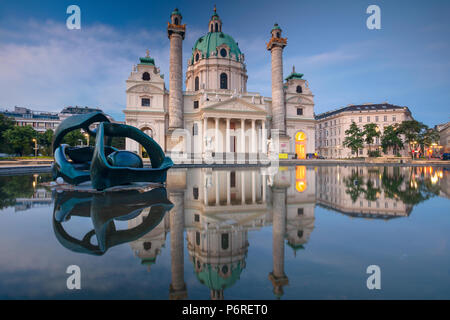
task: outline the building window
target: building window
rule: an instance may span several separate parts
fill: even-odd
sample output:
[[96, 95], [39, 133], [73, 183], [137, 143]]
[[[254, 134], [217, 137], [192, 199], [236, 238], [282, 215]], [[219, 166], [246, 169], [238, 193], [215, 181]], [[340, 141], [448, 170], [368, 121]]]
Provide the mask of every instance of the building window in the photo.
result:
[[199, 53], [197, 53], [195, 57], [195, 60], [198, 61], [199, 59]]
[[362, 122], [362, 117], [359, 117], [359, 122]]
[[216, 22], [215, 27], [215, 32], [218, 32], [218, 25]]
[[375, 118], [375, 122], [378, 122], [379, 121], [379, 117], [377, 115]]
[[195, 77], [195, 91], [198, 91], [199, 89], [199, 77]]
[[226, 73], [222, 73], [220, 76], [220, 89], [228, 89], [227, 83], [228, 84], [227, 78], [227, 74]]
[[148, 98], [142, 98], [141, 101], [141, 106], [145, 107], [149, 107], [150, 105], [150, 99]]
[[297, 115], [303, 115], [303, 108], [297, 108]]
[[370, 122], [370, 116], [367, 116], [367, 122]]
[[142, 80], [147, 81], [151, 80], [150, 79], [150, 74], [148, 72], [144, 72], [142, 76]]
[[200, 218], [199, 214], [195, 214], [194, 217], [194, 222], [200, 222]]
[[303, 236], [303, 230], [298, 230], [297, 234], [298, 238], [302, 238]]
[[193, 196], [194, 200], [198, 200], [199, 196], [199, 191], [198, 187], [193, 187]]
[[396, 120], [396, 116], [393, 116], [392, 119], [393, 122], [397, 121]]
[[227, 55], [227, 50], [224, 48], [223, 47], [220, 51], [220, 55], [223, 57], [226, 57]]
[[300, 85], [296, 87], [296, 92], [298, 93], [302, 93], [302, 88]]
[[192, 132], [193, 136], [199, 135], [198, 134], [198, 127], [197, 123], [194, 123], [193, 126], [193, 130]]
[[304, 214], [304, 208], [298, 208], [297, 210], [298, 216], [300, 216]]
[[227, 250], [229, 246], [229, 237], [228, 233], [225, 233], [221, 235], [221, 247], [223, 250]]
[[193, 103], [193, 107], [194, 109], [198, 109], [199, 107], [199, 101], [194, 101]]
[[384, 122], [387, 122], [387, 116], [384, 116]]

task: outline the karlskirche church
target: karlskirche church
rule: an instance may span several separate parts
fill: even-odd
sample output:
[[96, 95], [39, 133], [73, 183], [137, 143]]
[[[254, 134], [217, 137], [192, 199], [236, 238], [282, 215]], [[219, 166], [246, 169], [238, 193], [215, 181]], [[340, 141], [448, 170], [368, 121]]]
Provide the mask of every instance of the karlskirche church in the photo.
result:
[[[223, 23], [215, 9], [209, 21], [207, 33], [196, 41], [187, 60], [187, 71], [185, 77], [185, 90], [183, 90], [183, 68], [182, 43], [187, 32], [181, 12], [177, 9], [172, 12], [167, 27], [167, 32], [170, 43], [170, 51], [169, 90], [165, 86], [165, 82], [155, 61], [148, 52], [133, 69], [126, 83], [126, 92], [127, 96], [125, 114], [126, 124], [134, 126], [145, 132], [159, 143], [163, 150], [176, 161], [185, 158], [203, 160], [211, 156], [218, 161], [226, 160], [259, 159], [269, 156], [280, 158], [295, 157], [302, 159], [315, 152], [314, 125], [314, 100], [307, 81], [293, 68], [292, 73], [283, 79], [283, 50], [287, 44], [287, 39], [282, 37], [282, 31], [278, 23], [273, 26], [265, 48], [271, 53], [271, 73], [272, 97], [264, 97], [259, 93], [246, 91], [248, 78], [244, 55], [233, 37], [223, 32]], [[137, 142], [127, 139], [126, 149], [142, 155], [143, 151]]]

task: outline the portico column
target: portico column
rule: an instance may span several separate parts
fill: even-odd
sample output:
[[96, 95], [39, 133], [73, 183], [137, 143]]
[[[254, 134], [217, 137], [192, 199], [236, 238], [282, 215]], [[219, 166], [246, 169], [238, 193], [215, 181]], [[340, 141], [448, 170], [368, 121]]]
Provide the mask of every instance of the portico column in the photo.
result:
[[257, 151], [255, 150], [257, 146], [256, 139], [256, 133], [255, 124], [255, 120], [252, 120], [251, 125], [252, 123], [251, 134], [252, 140], [251, 138], [252, 143], [251, 148], [250, 147], [249, 152], [255, 153]]
[[256, 201], [256, 195], [255, 180], [256, 176], [255, 178], [255, 171], [252, 171], [252, 186], [251, 184], [252, 192], [252, 203], [254, 204]]
[[215, 118], [215, 152], [218, 153], [219, 151], [219, 118]]
[[202, 142], [203, 148], [203, 152], [206, 152], [206, 146], [207, 130], [207, 119], [209, 119], [205, 116], [204, 116], [203, 133], [203, 144]]
[[244, 174], [245, 176], [245, 171], [241, 171], [241, 200], [242, 204], [245, 204], [245, 178]]
[[245, 120], [243, 119], [241, 119], [241, 152], [244, 153], [245, 153]]
[[230, 178], [231, 174], [230, 171], [227, 171], [227, 190], [226, 188], [227, 196], [227, 205], [230, 205], [231, 203], [231, 183]]
[[226, 120], [226, 144], [225, 142], [226, 148], [226, 152], [229, 153], [230, 151], [230, 120], [228, 117]]
[[263, 154], [266, 154], [267, 151], [266, 150], [267, 138], [265, 124], [265, 120], [262, 120], [262, 126], [261, 143], [261, 150]]
[[219, 180], [218, 171], [216, 171], [215, 174], [215, 191], [216, 205], [217, 207], [220, 203], [220, 199], [219, 184]]

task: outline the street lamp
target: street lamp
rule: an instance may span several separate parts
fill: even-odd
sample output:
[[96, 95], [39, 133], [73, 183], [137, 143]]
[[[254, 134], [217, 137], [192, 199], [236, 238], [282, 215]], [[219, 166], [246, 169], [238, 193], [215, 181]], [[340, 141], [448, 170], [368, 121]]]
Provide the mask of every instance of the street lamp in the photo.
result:
[[32, 141], [34, 142], [35, 146], [34, 148], [35, 152], [35, 157], [37, 157], [37, 153], [38, 149], [37, 144], [37, 139], [33, 138]]
[[89, 146], [89, 134], [85, 132], [84, 135], [85, 139], [86, 137], [87, 143], [88, 148]]

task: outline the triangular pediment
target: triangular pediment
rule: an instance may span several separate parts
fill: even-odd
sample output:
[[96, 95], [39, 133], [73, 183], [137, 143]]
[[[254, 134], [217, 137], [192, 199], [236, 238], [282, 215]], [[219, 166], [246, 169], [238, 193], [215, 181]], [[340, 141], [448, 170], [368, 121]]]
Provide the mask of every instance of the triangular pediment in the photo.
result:
[[164, 93], [164, 91], [160, 88], [150, 83], [141, 83], [143, 84], [138, 84], [131, 87], [127, 90], [127, 93], [149, 93], [147, 94], [154, 93]]
[[204, 108], [203, 110], [206, 112], [211, 111], [211, 112], [216, 111], [225, 112], [254, 113], [265, 114], [266, 110], [263, 108], [237, 97], [215, 103]]

